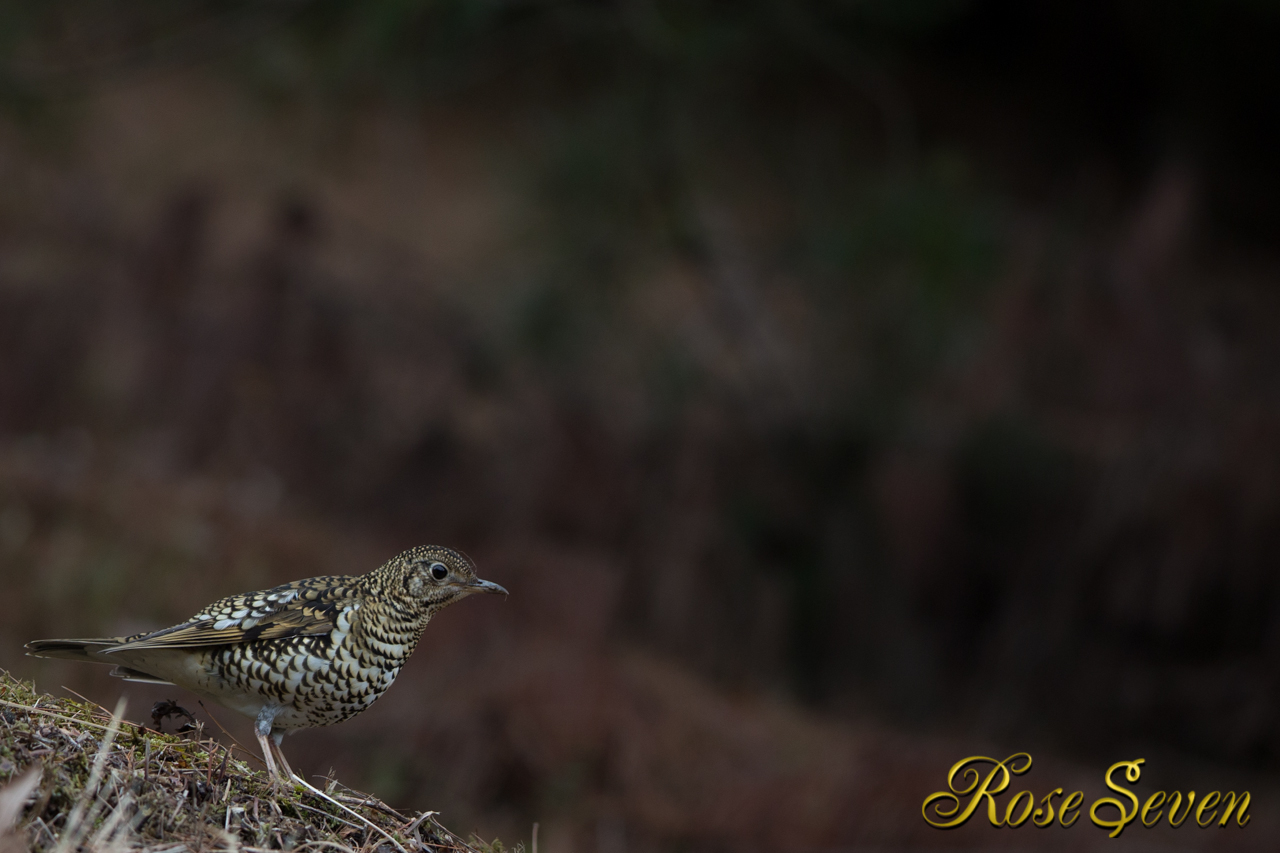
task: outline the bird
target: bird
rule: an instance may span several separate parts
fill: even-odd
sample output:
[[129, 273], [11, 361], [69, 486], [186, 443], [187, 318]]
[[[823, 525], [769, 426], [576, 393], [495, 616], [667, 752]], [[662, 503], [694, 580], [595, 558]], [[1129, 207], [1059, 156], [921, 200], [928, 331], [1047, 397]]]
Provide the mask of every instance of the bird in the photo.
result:
[[256, 735], [272, 783], [297, 779], [280, 746], [286, 732], [344, 722], [370, 707], [391, 685], [418, 644], [429, 621], [439, 610], [474, 593], [509, 594], [501, 585], [478, 578], [471, 560], [455, 550], [438, 546], [417, 546], [405, 551], [365, 575], [311, 577], [263, 590], [228, 596], [209, 605], [184, 622], [161, 630], [114, 638], [36, 640], [26, 644], [27, 655], [114, 665], [111, 674], [131, 681], [179, 686], [253, 719]]

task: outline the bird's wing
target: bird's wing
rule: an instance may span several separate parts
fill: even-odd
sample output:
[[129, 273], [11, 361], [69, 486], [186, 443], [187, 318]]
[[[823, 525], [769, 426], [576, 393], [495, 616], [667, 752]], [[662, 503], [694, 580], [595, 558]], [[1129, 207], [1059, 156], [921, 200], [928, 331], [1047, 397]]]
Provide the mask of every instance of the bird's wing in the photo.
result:
[[126, 638], [119, 644], [101, 651], [108, 655], [129, 651], [219, 646], [295, 636], [323, 636], [333, 631], [343, 613], [359, 607], [359, 599], [349, 577], [324, 577], [307, 579], [268, 590], [231, 596], [211, 605], [184, 623], [158, 631]]

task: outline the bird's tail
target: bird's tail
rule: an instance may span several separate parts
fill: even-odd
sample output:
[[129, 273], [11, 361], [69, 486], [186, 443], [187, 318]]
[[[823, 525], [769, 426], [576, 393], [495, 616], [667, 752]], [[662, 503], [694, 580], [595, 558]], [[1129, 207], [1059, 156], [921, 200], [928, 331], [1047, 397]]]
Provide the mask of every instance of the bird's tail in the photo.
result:
[[126, 638], [101, 638], [99, 639], [55, 639], [31, 641], [25, 645], [28, 656], [108, 664], [113, 665], [111, 675], [135, 682], [161, 684], [172, 684], [172, 682], [124, 664], [121, 660], [112, 658], [104, 652], [120, 645]]
[[98, 656], [99, 652], [119, 644], [123, 638], [102, 638], [98, 639], [55, 639], [31, 641], [25, 645], [28, 655], [35, 657], [64, 659], [100, 663], [117, 663], [108, 658]]

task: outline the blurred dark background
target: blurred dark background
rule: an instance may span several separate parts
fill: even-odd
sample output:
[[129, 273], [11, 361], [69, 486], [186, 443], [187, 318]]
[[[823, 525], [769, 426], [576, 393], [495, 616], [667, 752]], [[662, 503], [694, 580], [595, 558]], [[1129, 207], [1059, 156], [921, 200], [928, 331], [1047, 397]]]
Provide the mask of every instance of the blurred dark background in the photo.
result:
[[[175, 623], [215, 597], [318, 573], [363, 573], [405, 547], [427, 541], [466, 549], [512, 598], [469, 602], [440, 616], [394, 690], [359, 721], [289, 739], [295, 765], [443, 815], [453, 829], [527, 840], [534, 820], [549, 851], [816, 849], [992, 844], [1067, 848], [1104, 837], [1088, 826], [1019, 837], [977, 825], [946, 835], [924, 827], [918, 805], [964, 754], [1035, 752], [1034, 791], [1079, 782], [1091, 803], [1109, 763], [1145, 754], [1151, 780], [1180, 788], [1254, 787], [1258, 817], [1247, 831], [1151, 830], [1135, 840], [1159, 846], [1270, 847], [1279, 832], [1259, 791], [1280, 788], [1280, 333], [1280, 7], [1265, 0], [1134, 2], [950, 0], [620, 0], [13, 2], [0, 2], [0, 565], [5, 605], [0, 664], [52, 691], [63, 684], [110, 706], [122, 686], [103, 672], [22, 657], [31, 637], [118, 634]], [[136, 719], [165, 691], [129, 687]], [[249, 726], [211, 709], [242, 740]]]

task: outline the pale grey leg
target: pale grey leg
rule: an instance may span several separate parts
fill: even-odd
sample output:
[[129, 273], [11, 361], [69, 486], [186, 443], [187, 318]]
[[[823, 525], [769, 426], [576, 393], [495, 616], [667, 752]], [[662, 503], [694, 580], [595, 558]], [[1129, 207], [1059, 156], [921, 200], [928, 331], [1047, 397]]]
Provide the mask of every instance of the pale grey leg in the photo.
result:
[[276, 764], [271, 743], [268, 738], [271, 734], [272, 724], [280, 709], [265, 705], [256, 718], [255, 731], [258, 741], [263, 752], [268, 772], [273, 781], [285, 779]]
[[284, 777], [290, 779], [296, 776], [284, 755], [281, 746], [284, 735], [284, 732], [275, 732], [271, 737], [274, 747], [276, 758], [283, 771]]

